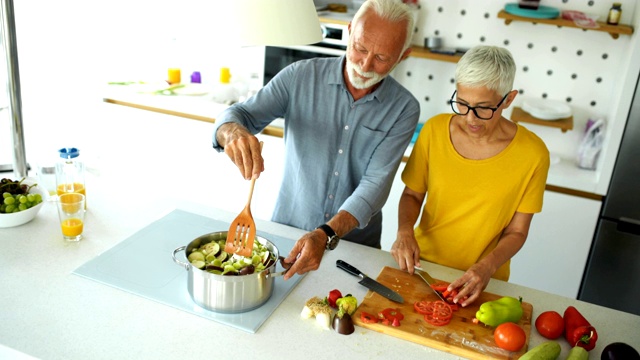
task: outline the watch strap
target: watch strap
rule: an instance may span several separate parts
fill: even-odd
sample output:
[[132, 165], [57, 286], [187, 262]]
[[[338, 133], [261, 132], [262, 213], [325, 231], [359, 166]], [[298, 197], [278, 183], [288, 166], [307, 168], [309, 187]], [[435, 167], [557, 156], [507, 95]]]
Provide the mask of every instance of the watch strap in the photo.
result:
[[327, 236], [327, 240], [325, 245], [325, 249], [328, 250], [332, 250], [336, 248], [340, 239], [335, 232], [329, 225], [325, 224], [319, 226], [315, 229], [321, 229]]
[[327, 224], [323, 224], [319, 226], [315, 229], [320, 229], [324, 231], [327, 236], [330, 237], [336, 236], [336, 234], [334, 230], [328, 225]]

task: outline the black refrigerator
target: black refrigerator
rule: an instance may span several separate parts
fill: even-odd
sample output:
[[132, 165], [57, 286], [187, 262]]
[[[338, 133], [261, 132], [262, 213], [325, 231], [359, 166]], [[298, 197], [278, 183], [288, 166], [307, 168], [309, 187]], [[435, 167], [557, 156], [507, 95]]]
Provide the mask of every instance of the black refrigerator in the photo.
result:
[[609, 188], [605, 198], [580, 289], [578, 299], [640, 316], [640, 116], [640, 79], [639, 79], [633, 99]]

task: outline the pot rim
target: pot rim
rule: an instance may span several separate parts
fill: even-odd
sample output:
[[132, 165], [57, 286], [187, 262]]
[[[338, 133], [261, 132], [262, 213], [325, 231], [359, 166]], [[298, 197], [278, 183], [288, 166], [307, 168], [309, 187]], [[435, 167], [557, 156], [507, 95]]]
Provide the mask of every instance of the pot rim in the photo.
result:
[[[199, 236], [193, 240], [187, 245], [176, 248], [173, 253], [173, 259], [175, 263], [182, 266], [188, 271], [193, 271], [200, 276], [216, 279], [224, 279], [225, 282], [232, 282], [243, 281], [248, 278], [252, 277], [270, 276], [279, 260], [283, 258], [279, 255], [279, 250], [275, 244], [262, 236], [256, 235], [256, 240], [269, 249], [275, 257], [276, 259], [273, 264], [258, 273], [243, 275], [227, 275], [215, 274], [195, 267], [191, 265], [187, 258], [189, 252], [194, 248], [196, 248], [213, 241], [226, 240], [228, 231], [214, 231], [216, 232], [207, 233]], [[184, 250], [185, 263], [184, 262], [176, 258], [176, 253]], [[276, 273], [273, 275], [281, 275], [285, 272], [281, 274]]]

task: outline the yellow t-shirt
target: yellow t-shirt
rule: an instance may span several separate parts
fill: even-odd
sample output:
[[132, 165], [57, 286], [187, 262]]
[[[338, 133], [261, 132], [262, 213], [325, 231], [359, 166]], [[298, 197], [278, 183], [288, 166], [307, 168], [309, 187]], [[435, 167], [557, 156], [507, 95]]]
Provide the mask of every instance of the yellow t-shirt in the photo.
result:
[[[420, 257], [425, 260], [465, 271], [495, 248], [502, 233], [516, 212], [527, 213], [536, 213], [541, 211], [549, 163], [549, 153], [543, 141], [527, 129], [518, 125], [515, 137], [503, 151], [491, 158], [480, 160], [467, 159], [458, 154], [450, 140], [449, 125], [453, 114], [440, 114], [427, 121], [420, 133], [402, 175], [403, 183], [414, 191], [427, 194], [426, 199], [415, 235], [421, 250]], [[509, 260], [495, 272], [494, 279], [509, 280]]]

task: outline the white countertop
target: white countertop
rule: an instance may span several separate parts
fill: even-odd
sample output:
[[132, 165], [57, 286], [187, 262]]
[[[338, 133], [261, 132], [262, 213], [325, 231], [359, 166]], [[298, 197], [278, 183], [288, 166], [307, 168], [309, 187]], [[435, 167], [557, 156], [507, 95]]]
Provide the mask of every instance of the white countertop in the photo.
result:
[[[102, 140], [82, 151], [94, 160], [87, 182], [88, 211], [86, 221], [85, 240], [79, 243], [65, 243], [60, 234], [55, 206], [49, 201], [32, 222], [19, 227], [0, 229], [0, 325], [0, 358], [16, 358], [16, 351], [40, 359], [172, 359], [217, 357], [226, 349], [234, 349], [231, 356], [265, 359], [286, 357], [324, 359], [335, 359], [337, 355], [352, 360], [378, 358], [413, 358], [456, 359], [453, 355], [358, 327], [353, 335], [345, 336], [318, 327], [314, 321], [300, 319], [300, 313], [306, 300], [313, 296], [323, 296], [335, 288], [352, 293], [361, 301], [367, 291], [352, 277], [334, 266], [336, 259], [344, 259], [375, 278], [383, 266], [396, 266], [389, 253], [343, 241], [335, 251], [327, 253], [319, 270], [305, 276], [256, 333], [250, 334], [73, 274], [74, 270], [175, 208], [226, 221], [233, 219], [244, 205], [247, 194], [232, 185], [238, 183], [236, 172], [228, 172], [228, 158], [206, 147], [212, 124], [159, 115], [133, 117], [122, 107], [105, 104], [103, 115], [110, 125], [98, 130]], [[555, 310], [562, 313], [568, 305], [575, 305], [599, 331], [598, 345], [591, 356], [596, 359], [607, 343], [622, 341], [640, 349], [640, 317], [503, 282], [492, 280], [486, 291], [503, 295], [520, 296], [533, 305], [533, 319], [544, 310]], [[296, 239], [303, 231], [257, 219], [257, 229], [287, 238]], [[453, 281], [461, 271], [425, 263], [425, 267], [436, 278]], [[153, 133], [144, 149], [132, 150], [126, 146], [135, 143], [146, 131]], [[253, 205], [260, 206], [261, 195], [268, 192], [257, 181]], [[532, 328], [530, 348], [545, 340]], [[564, 340], [559, 340], [565, 357], [570, 347]]]

